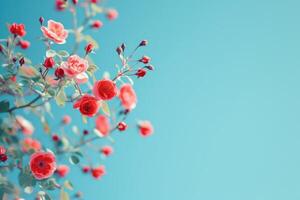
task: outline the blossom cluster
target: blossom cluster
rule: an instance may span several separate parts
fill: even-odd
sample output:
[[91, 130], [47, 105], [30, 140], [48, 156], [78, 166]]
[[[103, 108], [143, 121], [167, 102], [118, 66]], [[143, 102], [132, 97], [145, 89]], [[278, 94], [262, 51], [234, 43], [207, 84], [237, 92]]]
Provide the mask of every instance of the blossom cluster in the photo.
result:
[[[95, 179], [99, 179], [106, 174], [106, 168], [102, 160], [112, 155], [114, 151], [113, 147], [114, 141], [113, 132], [124, 132], [129, 129], [128, 116], [136, 107], [138, 100], [133, 84], [135, 78], [141, 79], [150, 71], [154, 70], [149, 56], [140, 56], [136, 58], [136, 52], [149, 44], [147, 40], [140, 41], [134, 49], [128, 54], [124, 43], [119, 45], [116, 49], [116, 53], [120, 60], [111, 71], [115, 71], [114, 75], [99, 69], [92, 59], [99, 45], [95, 39], [88, 35], [88, 31], [94, 29], [98, 30], [102, 29], [104, 23], [98, 19], [98, 14], [104, 14], [109, 21], [117, 20], [118, 12], [114, 9], [103, 7], [99, 0], [56, 0], [54, 6], [57, 11], [68, 12], [72, 15], [74, 23], [72, 27], [52, 19], [46, 20], [41, 16], [37, 21], [40, 25], [40, 41], [45, 44], [45, 56], [39, 63], [35, 64], [25, 54], [30, 48], [31, 43], [25, 39], [29, 32], [23, 23], [13, 23], [8, 25], [8, 37], [0, 40], [0, 60], [1, 64], [0, 87], [0, 111], [1, 115], [0, 124], [0, 198], [8, 198], [21, 199], [24, 194], [32, 194], [37, 199], [52, 199], [50, 190], [59, 190], [61, 200], [70, 199], [70, 193], [74, 198], [83, 196], [81, 192], [75, 191], [71, 182], [68, 178], [70, 170], [69, 164], [78, 166], [83, 174], [88, 174]], [[68, 113], [61, 117], [52, 112], [51, 106], [63, 107], [71, 103], [72, 111], [82, 116], [82, 126], [92, 121], [93, 127], [87, 126], [82, 132], [77, 125], [72, 123], [74, 114]], [[137, 121], [137, 129], [140, 135], [144, 137], [150, 136], [153, 132], [153, 126], [148, 120]], [[100, 154], [101, 164], [95, 164], [86, 154], [96, 149]], [[75, 38], [74, 48], [70, 50], [55, 50], [69, 42], [70, 36]], [[60, 121], [57, 129], [49, 122], [49, 117]], [[10, 173], [16, 173], [17, 170], [19, 180], [12, 180], [8, 178]], [[78, 11], [83, 11], [85, 16], [79, 24]], [[99, 146], [92, 142], [103, 139], [105, 145]], [[50, 141], [45, 143], [38, 139], [42, 134]], [[26, 112], [38, 117], [39, 121], [25, 115]], [[64, 133], [64, 128], [72, 129], [72, 135]], [[60, 162], [59, 157], [67, 158], [69, 163]], [[43, 132], [37, 131], [40, 124], [43, 128]], [[98, 76], [102, 72], [103, 76]]]

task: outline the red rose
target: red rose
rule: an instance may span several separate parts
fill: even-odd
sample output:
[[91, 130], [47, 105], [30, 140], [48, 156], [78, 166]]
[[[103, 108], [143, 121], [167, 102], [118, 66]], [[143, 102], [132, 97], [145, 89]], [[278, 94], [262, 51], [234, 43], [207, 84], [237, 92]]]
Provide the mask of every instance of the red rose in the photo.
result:
[[38, 152], [33, 154], [32, 154], [30, 158], [30, 168], [33, 175], [36, 179], [40, 180], [48, 178], [53, 175], [54, 172], [56, 168], [56, 160], [54, 154], [53, 154], [49, 152]]
[[96, 120], [96, 128], [103, 136], [107, 136], [109, 134], [110, 128], [110, 124], [108, 118], [103, 115], [99, 115]]
[[91, 170], [92, 174], [93, 177], [97, 179], [101, 178], [105, 173], [105, 168], [102, 164], [101, 166], [99, 166], [95, 168], [94, 168]]
[[24, 24], [19, 24], [13, 23], [9, 28], [10, 32], [15, 35], [17, 35], [21, 37], [25, 36], [26, 34], [25, 28]]
[[110, 146], [104, 146], [104, 148], [103, 146], [101, 150], [102, 154], [105, 154], [103, 155], [108, 156], [112, 154], [113, 152], [113, 148]]
[[124, 108], [130, 110], [131, 110], [135, 107], [137, 102], [137, 98], [135, 92], [130, 84], [124, 84], [120, 89], [119, 97]]
[[30, 42], [25, 40], [20, 40], [18, 43], [18, 44], [22, 49], [26, 49], [30, 46]]
[[153, 132], [153, 128], [152, 124], [148, 121], [140, 121], [138, 125], [139, 131], [141, 135], [146, 137], [147, 136], [151, 135]]
[[118, 91], [118, 90], [115, 83], [113, 81], [105, 79], [104, 79], [96, 82], [93, 88], [93, 92], [96, 98], [104, 100], [110, 100], [116, 96]]
[[82, 96], [79, 100], [77, 100], [73, 106], [73, 108], [78, 109], [80, 110], [81, 114], [86, 116], [91, 117], [95, 115], [98, 111], [99, 109], [99, 105], [96, 98], [92, 96], [85, 94], [87, 95]]
[[59, 165], [56, 170], [55, 172], [61, 177], [65, 177], [69, 172], [69, 167], [66, 165]]
[[55, 5], [56, 9], [59, 11], [61, 11], [65, 9], [66, 5], [66, 1], [62, 0], [56, 0]]

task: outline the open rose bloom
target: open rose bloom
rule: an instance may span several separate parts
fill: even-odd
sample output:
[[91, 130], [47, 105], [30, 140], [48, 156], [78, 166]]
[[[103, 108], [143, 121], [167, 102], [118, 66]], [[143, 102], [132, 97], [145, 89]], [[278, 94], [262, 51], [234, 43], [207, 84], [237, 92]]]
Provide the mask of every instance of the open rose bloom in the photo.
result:
[[66, 29], [65, 31], [64, 25], [60, 23], [53, 20], [49, 20], [48, 22], [48, 26], [47, 27], [43, 26], [42, 25], [41, 30], [43, 33], [44, 37], [49, 39], [58, 44], [64, 44], [66, 41], [67, 36], [68, 38], [68, 33]]
[[53, 175], [53, 174], [56, 169], [56, 160], [54, 154], [53, 154], [49, 152], [38, 152], [33, 154], [32, 154], [30, 158], [30, 168], [33, 175], [36, 179], [40, 180], [48, 178]]
[[70, 78], [75, 78], [75, 80], [79, 83], [83, 83], [87, 82], [88, 78], [87, 74], [85, 73], [88, 68], [88, 61], [82, 58], [81, 58], [77, 55], [73, 55], [69, 57], [67, 61], [62, 63], [61, 66], [61, 67], [64, 71], [66, 76]]

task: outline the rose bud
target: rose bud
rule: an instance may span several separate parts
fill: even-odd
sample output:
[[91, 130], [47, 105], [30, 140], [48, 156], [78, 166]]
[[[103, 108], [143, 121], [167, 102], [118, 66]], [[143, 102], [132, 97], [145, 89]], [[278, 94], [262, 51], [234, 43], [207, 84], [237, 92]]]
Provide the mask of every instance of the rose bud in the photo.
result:
[[146, 70], [141, 68], [142, 69], [138, 69], [138, 71], [134, 74], [139, 78], [144, 77], [146, 75], [147, 71]]
[[13, 57], [12, 60], [14, 63], [18, 60], [17, 59], [16, 57]]
[[72, 1], [75, 6], [78, 2], [78, 0], [72, 0]]
[[52, 139], [54, 142], [58, 142], [60, 139], [58, 135], [54, 134], [52, 137]]
[[0, 161], [5, 162], [8, 158], [9, 157], [5, 154], [0, 154]]
[[88, 46], [85, 47], [86, 54], [88, 54], [92, 52], [94, 47], [93, 48], [93, 44], [90, 43], [86, 45]]
[[84, 173], [88, 173], [90, 171], [90, 167], [88, 166], [84, 166], [82, 169], [83, 174]]
[[45, 60], [43, 65], [47, 68], [52, 68], [55, 64], [55, 62], [53, 58], [51, 57], [47, 57]]
[[0, 52], [3, 53], [3, 47], [0, 43]]
[[110, 20], [114, 20], [118, 17], [118, 13], [117, 10], [113, 9], [109, 9], [106, 14], [106, 17]]
[[140, 46], [144, 46], [148, 45], [148, 41], [146, 40], [142, 40], [139, 45]]
[[95, 4], [98, 3], [98, 0], [90, 0], [90, 2]]
[[20, 66], [24, 65], [25, 64], [25, 60], [23, 56], [19, 61]]
[[154, 71], [154, 67], [151, 65], [146, 66], [144, 67], [147, 68], [147, 69], [152, 71], [153, 69]]
[[119, 56], [122, 52], [123, 51], [121, 47], [117, 47], [116, 50], [116, 51], [118, 54]]
[[99, 20], [95, 20], [97, 21], [94, 21], [91, 25], [92, 28], [96, 29], [100, 29], [103, 25], [103, 23]]
[[139, 121], [138, 127], [140, 134], [145, 137], [151, 135], [153, 132], [153, 127], [151, 123], [152, 122], [146, 121], [141, 121], [140, 123]]
[[112, 154], [113, 152], [113, 148], [110, 146], [105, 146], [101, 149], [101, 153], [106, 156], [108, 156]]
[[64, 177], [68, 174], [70, 170], [68, 166], [66, 165], [59, 165], [56, 169], [56, 171], [55, 171], [60, 177]]
[[118, 130], [121, 131], [125, 131], [127, 128], [127, 124], [124, 122], [120, 122], [118, 125]]
[[57, 68], [55, 71], [55, 76], [58, 78], [63, 78], [64, 76], [64, 70], [61, 68]]
[[30, 42], [25, 40], [20, 40], [17, 45], [19, 45], [22, 49], [26, 49], [30, 46]]
[[147, 56], [144, 56], [138, 61], [141, 62], [145, 64], [149, 63], [151, 59], [151, 58]]
[[96, 179], [98, 179], [102, 177], [104, 174], [105, 176], [105, 167], [102, 165], [101, 165], [97, 167], [92, 169], [91, 172], [92, 172], [92, 176]]
[[84, 135], [88, 135], [89, 133], [89, 131], [88, 130], [84, 130], [83, 133]]
[[66, 7], [66, 1], [64, 0], [56, 0], [55, 6], [58, 11], [61, 11], [65, 9]]
[[44, 19], [45, 18], [41, 17], [39, 19], [40, 25], [43, 25]]
[[121, 46], [120, 46], [123, 51], [125, 51], [126, 46], [124, 45], [126, 44], [122, 43]]

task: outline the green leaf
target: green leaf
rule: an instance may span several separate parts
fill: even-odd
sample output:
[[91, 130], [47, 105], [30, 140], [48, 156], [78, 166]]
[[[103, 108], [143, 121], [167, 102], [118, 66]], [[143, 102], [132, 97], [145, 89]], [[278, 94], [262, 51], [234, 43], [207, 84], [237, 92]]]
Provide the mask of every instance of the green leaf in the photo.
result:
[[96, 65], [90, 64], [87, 70], [87, 73], [91, 76], [95, 73], [98, 68]]
[[58, 52], [58, 56], [59, 55], [62, 57], [69, 57], [69, 53], [67, 51], [63, 50], [62, 50]]
[[5, 100], [4, 100], [0, 102], [0, 113], [7, 112], [9, 109], [9, 102]]
[[104, 12], [104, 9], [103, 8], [98, 6], [95, 4], [91, 4], [91, 9], [96, 13], [100, 13]]
[[73, 184], [68, 180], [67, 179], [64, 183], [64, 187], [70, 190], [73, 190]]
[[64, 88], [61, 88], [57, 94], [57, 96], [55, 98], [57, 105], [62, 106], [66, 105], [65, 104], [65, 102], [67, 99], [66, 95], [64, 91]]
[[36, 182], [35, 178], [32, 175], [28, 166], [24, 168], [23, 168], [20, 173], [18, 177], [19, 183], [19, 185], [25, 188], [26, 187], [30, 187], [35, 186]]
[[74, 155], [71, 155], [69, 159], [70, 163], [74, 165], [79, 163], [80, 161], [78, 157]]
[[45, 190], [55, 190], [56, 188], [56, 184], [57, 184], [54, 178], [50, 178], [52, 179], [41, 181], [41, 182], [40, 186]]
[[51, 49], [49, 50], [47, 50], [46, 55], [46, 57], [54, 57], [56, 55], [56, 51], [55, 51]]
[[69, 199], [69, 194], [62, 189], [60, 195], [60, 200], [69, 200], [70, 198]]
[[104, 101], [102, 101], [101, 104], [102, 105], [101, 108], [104, 113], [108, 116], [110, 116], [110, 110], [108, 104]]

